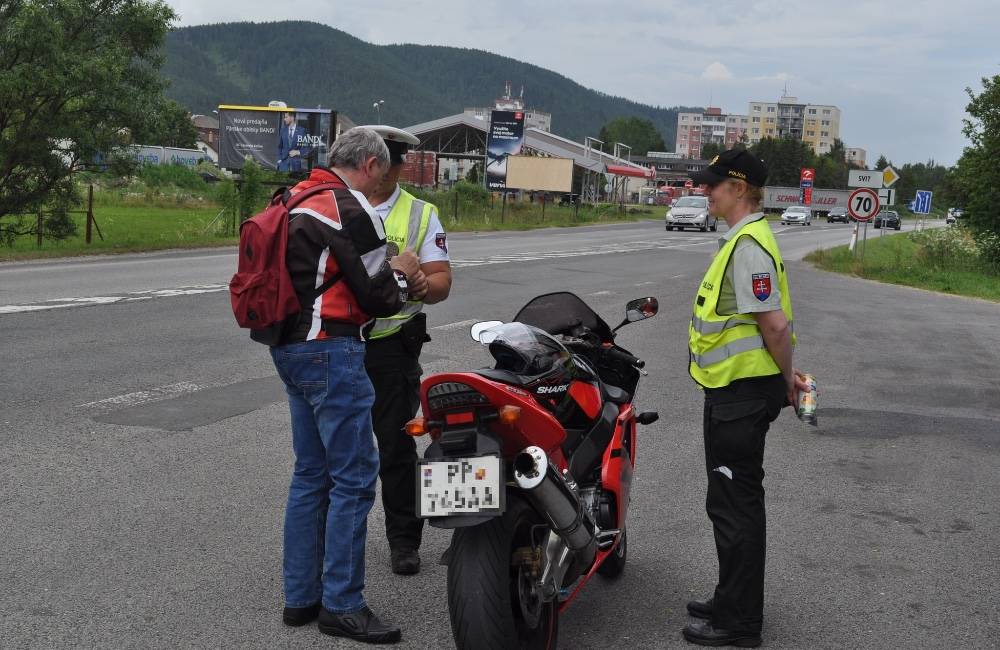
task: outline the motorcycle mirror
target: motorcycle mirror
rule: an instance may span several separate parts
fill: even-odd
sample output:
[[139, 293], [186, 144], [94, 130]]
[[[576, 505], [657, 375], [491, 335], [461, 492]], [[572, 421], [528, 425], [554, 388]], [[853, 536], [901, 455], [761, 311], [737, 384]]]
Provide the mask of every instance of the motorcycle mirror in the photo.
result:
[[484, 344], [490, 343], [495, 337], [487, 334], [487, 331], [500, 325], [504, 325], [502, 321], [483, 321], [473, 324], [470, 330], [470, 337], [477, 342]]
[[658, 302], [656, 298], [652, 297], [647, 297], [630, 301], [626, 305], [626, 314], [624, 320], [611, 331], [616, 332], [622, 327], [629, 323], [644, 320], [653, 317], [658, 311]]
[[626, 306], [626, 320], [629, 322], [635, 322], [647, 319], [655, 316], [658, 312], [658, 302], [656, 298], [652, 297], [647, 297], [630, 301]]

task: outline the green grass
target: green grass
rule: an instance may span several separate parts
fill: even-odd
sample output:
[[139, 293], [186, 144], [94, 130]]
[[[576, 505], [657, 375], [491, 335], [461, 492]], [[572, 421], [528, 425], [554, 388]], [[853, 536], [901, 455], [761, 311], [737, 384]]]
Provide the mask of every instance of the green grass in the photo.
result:
[[905, 233], [875, 238], [869, 237], [863, 258], [854, 256], [846, 246], [814, 251], [804, 258], [822, 269], [887, 283], [909, 286], [957, 295], [1000, 301], [1000, 276], [987, 270], [975, 258], [956, 254], [936, 256]]
[[129, 206], [94, 206], [95, 219], [104, 237], [103, 242], [94, 228], [90, 246], [85, 243], [85, 215], [77, 214], [71, 215], [78, 226], [78, 235], [62, 241], [43, 240], [41, 248], [37, 248], [35, 236], [24, 236], [17, 239], [11, 248], [0, 246], [0, 261], [8, 261], [56, 257], [148, 251], [164, 249], [235, 245], [237, 238], [223, 234], [221, 220], [206, 233], [206, 229], [220, 211], [220, 207], [178, 208]]

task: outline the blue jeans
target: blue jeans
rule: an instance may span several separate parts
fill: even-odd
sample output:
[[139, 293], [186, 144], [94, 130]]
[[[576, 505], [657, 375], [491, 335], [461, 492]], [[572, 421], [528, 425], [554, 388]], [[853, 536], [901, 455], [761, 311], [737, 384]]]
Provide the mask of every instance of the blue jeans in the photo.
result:
[[324, 607], [334, 613], [356, 612], [366, 606], [363, 594], [365, 570], [365, 548], [368, 514], [374, 502], [379, 465], [371, 419], [374, 391], [364, 366], [364, 342], [349, 336], [271, 347], [271, 354], [276, 368], [285, 385], [289, 400], [295, 461], [285, 516], [283, 573], [286, 607], [306, 607], [321, 601]]

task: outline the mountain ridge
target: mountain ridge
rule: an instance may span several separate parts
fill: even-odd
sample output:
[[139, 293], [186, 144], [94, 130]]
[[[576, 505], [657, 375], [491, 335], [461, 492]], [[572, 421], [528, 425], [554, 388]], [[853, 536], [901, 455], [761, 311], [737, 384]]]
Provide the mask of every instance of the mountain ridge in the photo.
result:
[[[304, 21], [222, 23], [180, 28], [167, 34], [163, 72], [171, 83], [166, 93], [193, 112], [208, 114], [220, 104], [266, 105], [267, 101], [278, 98], [300, 107], [324, 106], [344, 113], [358, 123], [374, 122], [379, 114], [384, 123], [406, 126], [458, 113], [468, 106], [491, 106], [506, 80], [526, 88], [527, 108], [552, 113], [552, 132], [579, 141], [588, 135], [596, 136], [604, 124], [617, 117], [640, 117], [652, 120], [670, 149], [675, 141], [677, 112], [701, 108], [652, 106], [588, 88], [559, 73], [509, 57], [475, 49], [413, 44], [374, 45], [327, 25]], [[386, 100], [378, 115], [371, 103], [380, 99]], [[309, 66], [302, 66], [303, 55], [308, 53]]]

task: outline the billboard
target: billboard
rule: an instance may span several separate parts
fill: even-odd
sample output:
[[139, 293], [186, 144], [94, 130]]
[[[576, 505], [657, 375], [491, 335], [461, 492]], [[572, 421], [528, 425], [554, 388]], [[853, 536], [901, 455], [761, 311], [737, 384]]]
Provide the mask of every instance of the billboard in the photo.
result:
[[506, 189], [507, 165], [507, 157], [520, 154], [524, 140], [524, 111], [492, 110], [490, 124], [487, 136], [487, 155], [485, 171], [486, 188], [491, 191], [501, 191]]
[[506, 189], [517, 189], [568, 193], [572, 191], [573, 169], [573, 160], [566, 158], [551, 158], [528, 156], [509, 156], [507, 160], [506, 177]]
[[219, 155], [219, 166], [226, 169], [237, 170], [242, 168], [245, 160], [252, 157], [263, 168], [284, 172], [307, 172], [315, 166], [325, 165], [332, 138], [335, 113], [328, 109], [304, 109], [298, 108], [219, 105], [220, 134]]

